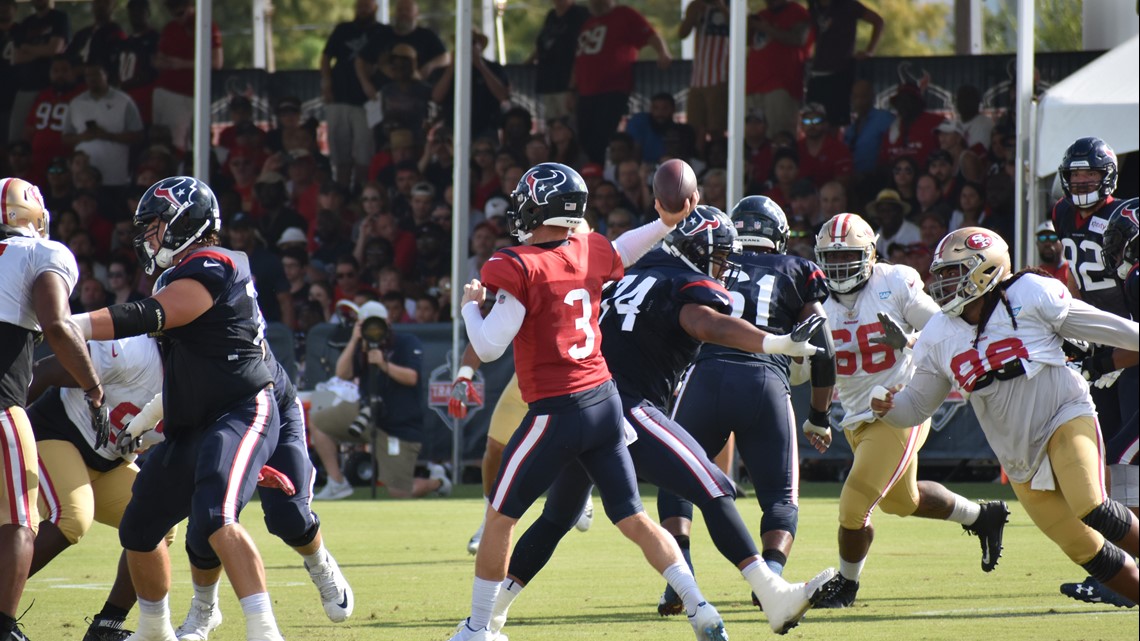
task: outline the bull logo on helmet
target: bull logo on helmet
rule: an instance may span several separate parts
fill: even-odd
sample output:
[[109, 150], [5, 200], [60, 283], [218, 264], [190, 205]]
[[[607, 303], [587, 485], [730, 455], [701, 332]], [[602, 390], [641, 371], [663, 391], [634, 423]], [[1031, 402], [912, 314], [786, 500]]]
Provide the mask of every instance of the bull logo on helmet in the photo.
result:
[[523, 178], [528, 188], [529, 198], [538, 205], [546, 205], [551, 194], [558, 193], [558, 188], [568, 181], [568, 176], [560, 170], [540, 165], [530, 170]]
[[968, 248], [975, 250], [982, 250], [988, 248], [993, 244], [993, 240], [989, 235], [982, 233], [976, 233], [971, 235], [966, 239], [965, 243]]
[[1132, 204], [1126, 205], [1121, 209], [1121, 216], [1129, 220], [1134, 226], [1140, 227], [1140, 220], [1138, 220], [1137, 207], [1133, 202]]
[[[687, 217], [682, 225], [681, 231], [686, 236], [694, 236], [704, 231], [718, 229], [721, 225], [720, 219], [713, 217], [707, 217], [696, 211], [695, 211]], [[694, 228], [689, 226], [695, 223]]]
[[184, 177], [178, 177], [175, 182], [168, 184], [163, 184], [156, 188], [153, 193], [155, 197], [161, 198], [171, 203], [176, 211], [181, 210], [187, 203], [191, 202], [193, 194], [196, 191], [195, 180]]

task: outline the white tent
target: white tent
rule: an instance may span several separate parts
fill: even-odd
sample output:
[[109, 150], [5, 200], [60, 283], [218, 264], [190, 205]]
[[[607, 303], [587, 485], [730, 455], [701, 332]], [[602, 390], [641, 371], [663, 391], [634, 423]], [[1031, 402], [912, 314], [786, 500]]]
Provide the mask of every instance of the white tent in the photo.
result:
[[1066, 149], [1074, 140], [1086, 136], [1101, 137], [1119, 154], [1140, 150], [1140, 36], [1136, 36], [1101, 56], [1052, 87], [1040, 99], [1037, 108], [1037, 130], [1035, 174], [1038, 178], [1053, 174]]

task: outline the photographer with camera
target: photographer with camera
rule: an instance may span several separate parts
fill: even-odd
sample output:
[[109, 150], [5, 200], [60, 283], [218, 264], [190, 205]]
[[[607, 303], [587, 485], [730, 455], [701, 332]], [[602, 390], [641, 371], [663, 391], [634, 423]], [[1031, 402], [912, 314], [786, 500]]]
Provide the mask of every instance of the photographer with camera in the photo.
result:
[[335, 375], [342, 383], [357, 379], [359, 402], [351, 402], [345, 399], [327, 406], [314, 400], [309, 422], [318, 429], [312, 431], [311, 440], [328, 475], [328, 484], [313, 498], [317, 500], [334, 500], [350, 497], [353, 489], [342, 473], [339, 456], [339, 443], [347, 441], [359, 443], [372, 441], [372, 429], [376, 430], [374, 457], [377, 461], [378, 477], [392, 498], [416, 498], [432, 493], [443, 495], [450, 494], [451, 484], [442, 466], [429, 463], [430, 478], [415, 478], [415, 465], [422, 446], [423, 410], [421, 400], [424, 392], [420, 374], [423, 350], [420, 340], [413, 335], [397, 334], [390, 330], [386, 306], [373, 300], [361, 306], [351, 337], [336, 361]]

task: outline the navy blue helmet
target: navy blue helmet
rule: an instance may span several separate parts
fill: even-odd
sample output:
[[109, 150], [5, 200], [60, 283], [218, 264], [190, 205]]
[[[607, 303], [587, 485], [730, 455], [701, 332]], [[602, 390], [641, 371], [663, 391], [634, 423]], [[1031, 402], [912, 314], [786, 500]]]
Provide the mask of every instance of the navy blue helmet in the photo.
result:
[[[185, 176], [177, 176], [160, 180], [149, 188], [139, 201], [134, 217], [134, 224], [145, 231], [134, 240], [136, 252], [147, 274], [153, 274], [156, 268], [164, 269], [173, 265], [173, 257], [212, 232], [220, 232], [221, 219], [218, 201], [210, 187], [196, 178]], [[152, 250], [147, 240], [158, 231], [148, 232], [144, 229], [156, 220], [166, 223], [166, 228], [160, 240], [158, 251]]]
[[521, 241], [525, 241], [533, 230], [544, 224], [572, 228], [581, 224], [584, 219], [588, 190], [584, 181], [577, 171], [563, 164], [550, 162], [535, 165], [522, 176], [512, 194], [506, 216], [510, 233]]
[[[1058, 169], [1063, 192], [1072, 204], [1080, 208], [1090, 208], [1113, 193], [1117, 185], [1118, 171], [1117, 156], [1110, 146], [1101, 139], [1094, 137], [1086, 137], [1077, 140], [1068, 147]], [[1096, 170], [1102, 173], [1102, 178], [1095, 191], [1084, 194], [1074, 194], [1071, 190], [1071, 172], [1080, 169]]]
[[776, 202], [765, 196], [756, 195], [742, 198], [732, 210], [731, 217], [740, 242], [746, 249], [753, 247], [772, 249], [776, 253], [784, 254], [789, 232], [789, 227], [785, 213]]
[[663, 250], [679, 258], [697, 272], [704, 274], [725, 282], [734, 282], [739, 267], [728, 259], [731, 254], [739, 251], [740, 245], [732, 222], [724, 212], [713, 206], [699, 205], [663, 240]]

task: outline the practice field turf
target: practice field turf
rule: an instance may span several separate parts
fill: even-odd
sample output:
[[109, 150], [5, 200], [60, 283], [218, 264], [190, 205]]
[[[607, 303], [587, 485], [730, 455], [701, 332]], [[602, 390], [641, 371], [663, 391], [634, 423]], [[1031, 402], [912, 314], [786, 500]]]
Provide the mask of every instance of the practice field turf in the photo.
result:
[[[1002, 498], [1010, 502], [1012, 516], [1005, 534], [1005, 553], [994, 573], [981, 572], [978, 541], [950, 523], [875, 515], [876, 535], [855, 607], [844, 610], [812, 612], [786, 639], [856, 640], [1136, 640], [1140, 634], [1138, 611], [1080, 604], [1058, 594], [1060, 582], [1084, 579], [1085, 575], [1033, 526], [1006, 486], [979, 484], [952, 487], [969, 498]], [[438, 641], [448, 639], [455, 624], [468, 614], [473, 564], [464, 548], [483, 507], [475, 486], [466, 486], [451, 498], [399, 502], [364, 498], [316, 504], [328, 543], [355, 590], [355, 613], [348, 623], [334, 625], [327, 620], [298, 556], [265, 531], [257, 503], [242, 515], [264, 556], [276, 616], [288, 641]], [[664, 584], [602, 514], [598, 498], [594, 528], [586, 534], [570, 532], [548, 567], [514, 604], [506, 631], [512, 641], [613, 640], [691, 641], [694, 637], [685, 619], [659, 619], [654, 608]], [[88, 537], [29, 582], [22, 604], [35, 603], [22, 621], [34, 641], [80, 641], [86, 626], [83, 619], [99, 610], [112, 579], [119, 548], [115, 532], [96, 523]], [[737, 571], [718, 555], [700, 524], [694, 528], [693, 549], [698, 579], [707, 598], [720, 608], [732, 641], [774, 638], [762, 614], [750, 605], [748, 587]], [[798, 537], [786, 578], [802, 581], [837, 562], [835, 539], [839, 484], [811, 484], [803, 489]], [[191, 593], [181, 533], [174, 555], [172, 609], [176, 626], [185, 614]], [[229, 584], [222, 586], [223, 625], [209, 637], [214, 641], [244, 641], [244, 622]], [[761, 514], [753, 498], [737, 501], [755, 535]], [[653, 488], [642, 488], [652, 514], [655, 510]]]

